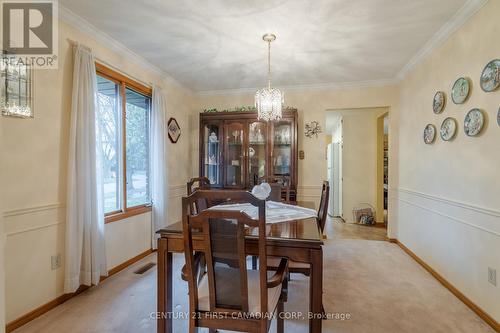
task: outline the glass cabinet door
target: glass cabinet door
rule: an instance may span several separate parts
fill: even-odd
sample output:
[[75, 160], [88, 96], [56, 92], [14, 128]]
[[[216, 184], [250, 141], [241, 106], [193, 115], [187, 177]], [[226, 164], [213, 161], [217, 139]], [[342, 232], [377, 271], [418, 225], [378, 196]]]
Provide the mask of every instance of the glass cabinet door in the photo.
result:
[[236, 187], [240, 188], [244, 187], [244, 180], [245, 176], [244, 171], [244, 152], [244, 127], [243, 123], [237, 122], [226, 123], [225, 130], [225, 145], [226, 145], [224, 158], [225, 170], [225, 177], [224, 184], [228, 187]]
[[267, 139], [267, 124], [263, 122], [251, 122], [249, 125], [249, 136], [248, 159], [248, 182], [249, 188], [251, 188], [259, 183], [259, 178], [266, 175], [266, 159], [267, 153], [266, 149]]
[[222, 130], [219, 124], [210, 124], [204, 124], [203, 142], [204, 148], [203, 175], [209, 179], [212, 185], [221, 185], [220, 162], [221, 157], [220, 152], [221, 144], [220, 139], [222, 132]]
[[293, 137], [292, 126], [292, 122], [284, 120], [274, 123], [273, 152], [272, 159], [272, 174], [282, 180], [283, 185], [288, 186], [290, 185], [291, 168], [292, 158], [292, 143]]

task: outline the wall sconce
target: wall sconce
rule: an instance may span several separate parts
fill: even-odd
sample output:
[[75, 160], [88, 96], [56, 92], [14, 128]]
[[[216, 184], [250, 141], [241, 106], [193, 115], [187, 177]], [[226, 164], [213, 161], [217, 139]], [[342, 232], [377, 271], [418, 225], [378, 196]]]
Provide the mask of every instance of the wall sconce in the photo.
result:
[[305, 124], [305, 136], [309, 138], [311, 138], [314, 136], [318, 137], [318, 134], [322, 133], [322, 131], [321, 127], [317, 121], [313, 121]]

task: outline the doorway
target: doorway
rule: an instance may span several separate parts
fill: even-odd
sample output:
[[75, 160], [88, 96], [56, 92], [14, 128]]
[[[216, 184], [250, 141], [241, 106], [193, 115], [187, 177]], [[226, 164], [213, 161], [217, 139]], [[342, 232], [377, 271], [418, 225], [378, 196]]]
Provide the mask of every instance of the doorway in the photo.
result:
[[377, 210], [377, 215], [376, 217], [377, 223], [382, 223], [387, 227], [388, 221], [388, 194], [389, 172], [389, 113], [387, 112], [377, 117]]
[[383, 228], [387, 226], [387, 201], [389, 170], [388, 158], [389, 154], [389, 108], [379, 107], [381, 108], [368, 108], [333, 110], [327, 111], [326, 124], [326, 130], [329, 138], [326, 144], [327, 150], [327, 170], [331, 188], [329, 208], [329, 216], [333, 218], [340, 217], [348, 224], [370, 225]]
[[342, 181], [343, 180], [342, 173], [342, 150], [343, 146], [342, 125], [343, 121], [341, 116], [334, 119], [334, 122], [331, 126], [331, 140], [327, 145], [327, 178], [330, 184], [330, 192], [328, 210], [328, 215], [331, 217], [342, 218], [343, 213], [342, 196], [342, 190], [343, 186]]

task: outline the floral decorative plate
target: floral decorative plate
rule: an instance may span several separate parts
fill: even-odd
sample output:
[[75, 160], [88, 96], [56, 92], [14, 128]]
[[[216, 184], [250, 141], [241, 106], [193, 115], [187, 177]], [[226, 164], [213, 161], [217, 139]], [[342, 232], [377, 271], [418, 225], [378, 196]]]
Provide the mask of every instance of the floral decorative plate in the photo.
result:
[[500, 107], [497, 114], [497, 122], [500, 127]]
[[485, 67], [482, 72], [480, 79], [480, 84], [483, 91], [488, 92], [492, 92], [500, 86], [500, 59], [496, 59], [489, 62]]
[[442, 122], [440, 130], [440, 135], [441, 137], [444, 141], [448, 141], [452, 140], [455, 136], [457, 128], [457, 123], [455, 119], [450, 117], [448, 117]]
[[433, 124], [429, 124], [425, 127], [423, 136], [425, 145], [426, 144], [431, 144], [434, 142], [436, 135], [436, 129], [434, 125]]
[[475, 109], [470, 110], [467, 114], [464, 121], [464, 131], [467, 136], [474, 136], [478, 135], [481, 131], [484, 125], [484, 116], [483, 112], [479, 109], [475, 108]]
[[455, 104], [463, 104], [467, 99], [469, 95], [470, 91], [470, 82], [468, 78], [462, 77], [458, 79], [457, 79], [454, 84], [452, 88], [452, 99]]
[[446, 101], [446, 96], [444, 92], [440, 91], [439, 91], [434, 95], [433, 104], [433, 110], [435, 114], [438, 114], [442, 112], [444, 108]]

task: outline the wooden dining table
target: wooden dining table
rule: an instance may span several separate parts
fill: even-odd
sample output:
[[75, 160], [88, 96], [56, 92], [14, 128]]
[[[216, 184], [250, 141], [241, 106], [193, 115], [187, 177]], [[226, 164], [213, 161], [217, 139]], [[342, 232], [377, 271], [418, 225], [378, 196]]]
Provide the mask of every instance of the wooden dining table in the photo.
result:
[[[321, 333], [322, 326], [323, 254], [322, 248], [323, 239], [315, 218], [304, 218], [306, 219], [293, 220], [270, 224], [266, 224], [267, 246], [267, 256], [285, 257], [297, 262], [308, 263], [310, 267], [309, 300], [309, 313], [303, 315], [309, 319], [309, 333]], [[184, 247], [181, 221], [157, 231], [160, 236], [158, 243], [158, 250], [157, 309], [158, 313], [157, 320], [157, 333], [172, 333], [172, 321], [173, 299], [172, 295], [173, 271], [172, 254], [176, 252], [180, 253], [184, 252]], [[248, 255], [258, 255], [258, 240], [255, 230], [248, 228], [245, 244]], [[193, 235], [194, 248], [201, 250], [203, 235]], [[180, 270], [174, 274], [181, 274]]]

